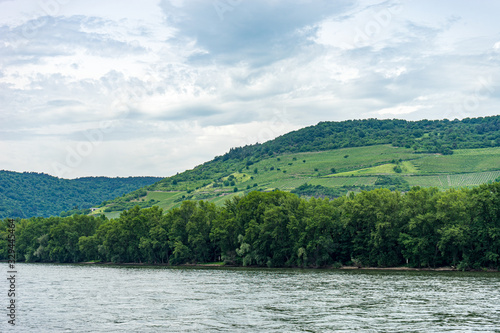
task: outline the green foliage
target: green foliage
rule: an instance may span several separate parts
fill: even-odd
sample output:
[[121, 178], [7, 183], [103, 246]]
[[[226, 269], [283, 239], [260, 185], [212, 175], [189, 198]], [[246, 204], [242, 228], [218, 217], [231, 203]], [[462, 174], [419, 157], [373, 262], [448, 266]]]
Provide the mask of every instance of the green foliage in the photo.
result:
[[149, 177], [112, 178], [102, 177], [88, 177], [68, 180], [50, 176], [46, 174], [30, 172], [19, 173], [1, 170], [0, 175], [0, 218], [8, 217], [13, 218], [27, 218], [35, 216], [45, 217], [58, 215], [62, 212], [63, 217], [73, 214], [86, 214], [88, 209], [101, 203], [106, 200], [112, 199], [127, 193], [131, 196], [147, 193], [142, 189], [135, 192], [128, 193], [144, 186], [149, 185], [161, 180], [161, 178]]
[[397, 176], [392, 176], [380, 175], [375, 182], [376, 187], [378, 185], [382, 187], [387, 188], [391, 190], [407, 191], [411, 189], [408, 183], [403, 177]]
[[[166, 263], [175, 264], [223, 261], [228, 264], [247, 266], [252, 265], [272, 267], [338, 267], [342, 265], [389, 267], [405, 265], [412, 267], [432, 267], [453, 266], [462, 270], [500, 267], [500, 182], [473, 188], [441, 192], [435, 188], [413, 188], [406, 194], [380, 189], [342, 196], [333, 200], [312, 198], [307, 201], [287, 192], [251, 192], [243, 197], [235, 196], [220, 207], [208, 202], [183, 201], [180, 206], [165, 213], [157, 207], [142, 209], [137, 206], [112, 219], [81, 216], [20, 219], [16, 221], [16, 247], [19, 261], [64, 262], [93, 261]], [[7, 221], [3, 220], [0, 226], [0, 242], [5, 243], [7, 235]], [[398, 180], [381, 178], [381, 182], [394, 184]], [[6, 259], [7, 254], [4, 249], [0, 254], [0, 259]], [[316, 189], [306, 183], [304, 189]]]
[[335, 188], [331, 188], [320, 185], [313, 185], [306, 183], [292, 190], [291, 193], [298, 194], [296, 195], [303, 196], [321, 198], [327, 197], [330, 198], [335, 198], [340, 196], [346, 193], [348, 189]]
[[[159, 202], [158, 200], [150, 199], [151, 200], [138, 202], [134, 201], [131, 202], [123, 201], [118, 202], [104, 209], [104, 212], [121, 211], [127, 210], [137, 206], [141, 208], [146, 208], [151, 207]], [[186, 200], [186, 196], [180, 200], [178, 201]], [[189, 199], [193, 197], [192, 195], [187, 197], [189, 197]]]
[[61, 212], [60, 215], [62, 217], [66, 217], [74, 215], [86, 215], [91, 213], [91, 210], [89, 209], [71, 209], [73, 210], [65, 211]]

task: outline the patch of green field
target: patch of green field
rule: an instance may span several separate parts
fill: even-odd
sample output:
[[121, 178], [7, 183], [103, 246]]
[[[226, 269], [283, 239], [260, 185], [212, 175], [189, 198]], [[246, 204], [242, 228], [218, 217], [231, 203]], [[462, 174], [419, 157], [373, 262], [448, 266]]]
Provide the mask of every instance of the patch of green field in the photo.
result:
[[430, 175], [428, 176], [407, 176], [403, 178], [408, 182], [410, 186], [433, 187], [445, 188], [443, 187], [445, 187], [443, 183], [441, 182], [440, 177], [442, 176]]
[[500, 147], [494, 147], [490, 148], [470, 149], [464, 149], [454, 150], [454, 154], [452, 154], [456, 156], [460, 156], [464, 155], [466, 156], [473, 155], [493, 155], [500, 156]]
[[166, 200], [175, 196], [180, 192], [169, 192], [153, 191], [149, 191], [146, 197], [146, 200], [150, 200], [150, 199], [162, 201]]
[[413, 161], [404, 161], [401, 163], [401, 167], [404, 174], [418, 174], [419, 172], [419, 171], [416, 166], [411, 162]]
[[[365, 168], [352, 171], [328, 175], [328, 177], [346, 177], [370, 175], [377, 175], [384, 174], [382, 175], [393, 174], [398, 174], [394, 170], [397, 164], [391, 163], [385, 164], [369, 168]], [[404, 161], [398, 165], [402, 168], [402, 174], [416, 174], [419, 172], [418, 170], [411, 161]]]
[[[119, 217], [121, 213], [121, 211], [117, 211], [119, 212], [105, 212], [101, 213], [103, 214], [109, 219], [114, 219]], [[99, 215], [101, 215], [100, 213]]]
[[353, 171], [329, 175], [332, 177], [346, 177], [367, 175], [388, 174], [395, 174], [394, 168], [397, 164], [385, 164], [369, 168], [365, 168]]
[[466, 174], [461, 174], [449, 175], [447, 178], [448, 182], [448, 186], [453, 187], [466, 187], [475, 186], [493, 181], [498, 177], [500, 177], [500, 170], [495, 172], [486, 172]]
[[426, 176], [409, 176], [405, 178], [411, 186], [433, 187], [437, 187], [442, 189], [446, 189], [454, 187], [469, 187], [476, 186], [493, 181], [500, 176], [500, 171], [495, 171], [491, 172], [485, 172], [461, 174], [432, 175]]
[[374, 185], [375, 181], [376, 181], [377, 177], [368, 177], [333, 177], [313, 178], [307, 181], [310, 185], [322, 185], [327, 187], [344, 186], [359, 186]]
[[500, 170], [500, 148], [487, 148], [483, 149], [463, 150], [458, 150], [452, 155], [437, 155], [427, 156], [411, 161], [418, 168], [420, 173], [434, 174], [439, 173], [453, 174], [454, 173], [464, 173]]

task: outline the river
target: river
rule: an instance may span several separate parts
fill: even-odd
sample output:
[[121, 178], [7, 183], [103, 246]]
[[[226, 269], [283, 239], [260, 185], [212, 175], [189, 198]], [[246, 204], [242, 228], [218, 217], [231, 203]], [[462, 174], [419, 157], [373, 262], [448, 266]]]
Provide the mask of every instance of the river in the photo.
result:
[[[123, 266], [31, 264], [17, 264], [16, 289], [16, 326], [7, 324], [8, 316], [2, 315], [1, 332], [219, 332], [422, 332], [500, 332], [500, 273], [423, 272], [419, 271], [316, 270], [280, 269], [131, 267]], [[2, 294], [4, 314], [8, 303], [7, 295], [8, 285], [4, 280]]]

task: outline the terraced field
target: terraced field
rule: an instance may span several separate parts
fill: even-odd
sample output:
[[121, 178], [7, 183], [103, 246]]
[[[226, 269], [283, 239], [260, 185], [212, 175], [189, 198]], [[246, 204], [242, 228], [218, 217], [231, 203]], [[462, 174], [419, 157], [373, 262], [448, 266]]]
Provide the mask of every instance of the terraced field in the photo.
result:
[[500, 177], [500, 171], [494, 171], [490, 172], [469, 173], [461, 174], [449, 174], [441, 175], [419, 176], [409, 176], [405, 178], [411, 186], [436, 187], [443, 189], [463, 187], [471, 187], [490, 182]]
[[[359, 187], [374, 186], [379, 176], [400, 177], [411, 186], [437, 187], [443, 190], [455, 187], [470, 187], [493, 181], [500, 176], [500, 148], [457, 150], [451, 155], [425, 154], [415, 154], [412, 149], [396, 148], [388, 145], [341, 149], [329, 151], [288, 154], [261, 160], [236, 172], [222, 176], [218, 181], [220, 186], [215, 188], [215, 179], [210, 179], [184, 182], [171, 192], [148, 191], [146, 196], [138, 199], [137, 202], [154, 200], [159, 207], [166, 209], [179, 206], [184, 199], [205, 200], [221, 205], [229, 198], [255, 190], [270, 191], [276, 189], [290, 191], [304, 184], [319, 185], [329, 188], [346, 188], [350, 191]], [[227, 181], [232, 174], [233, 185], [221, 185], [221, 182]], [[106, 215], [116, 215], [110, 206]], [[98, 214], [103, 212], [106, 206], [95, 212]]]
[[492, 172], [486, 172], [466, 174], [459, 174], [449, 175], [446, 177], [448, 182], [448, 186], [453, 187], [466, 187], [475, 186], [493, 181], [500, 176], [500, 171], [496, 171]]
[[436, 155], [426, 156], [412, 161], [420, 173], [431, 174], [437, 174], [444, 173], [448, 174], [455, 173], [465, 173], [485, 171], [495, 171], [500, 169], [500, 148], [487, 148], [483, 149], [463, 150], [456, 150], [453, 155]]

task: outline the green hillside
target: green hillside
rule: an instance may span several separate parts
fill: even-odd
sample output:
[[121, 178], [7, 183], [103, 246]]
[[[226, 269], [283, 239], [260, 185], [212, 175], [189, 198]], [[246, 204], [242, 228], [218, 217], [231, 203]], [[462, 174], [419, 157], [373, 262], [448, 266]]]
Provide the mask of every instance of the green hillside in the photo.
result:
[[367, 120], [323, 123], [284, 135], [267, 143], [231, 149], [227, 154], [189, 170], [111, 201], [102, 203], [96, 214], [104, 213], [109, 217], [117, 217], [121, 211], [137, 205], [144, 207], [158, 206], [164, 209], [178, 207], [184, 200], [205, 200], [219, 205], [232, 197], [254, 191], [272, 191], [277, 189], [295, 193], [302, 196], [327, 197], [334, 198], [352, 191], [356, 192], [378, 188], [388, 188], [392, 190], [407, 191], [413, 186], [434, 187], [444, 190], [449, 188], [470, 187], [494, 181], [500, 177], [500, 116], [450, 121], [446, 120], [437, 121]]
[[88, 213], [90, 208], [99, 204], [103, 201], [115, 198], [124, 194], [154, 183], [162, 179], [157, 177], [137, 177], [119, 178], [97, 177], [87, 177], [69, 180], [55, 177], [43, 173], [27, 172], [21, 173], [10, 171], [0, 170], [0, 218], [28, 218], [33, 216], [42, 217], [52, 216], [67, 215], [74, 213]]

